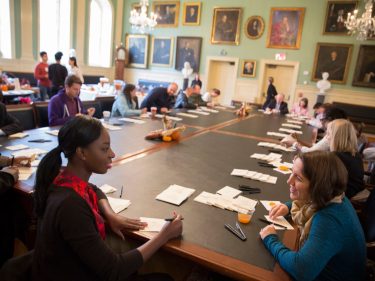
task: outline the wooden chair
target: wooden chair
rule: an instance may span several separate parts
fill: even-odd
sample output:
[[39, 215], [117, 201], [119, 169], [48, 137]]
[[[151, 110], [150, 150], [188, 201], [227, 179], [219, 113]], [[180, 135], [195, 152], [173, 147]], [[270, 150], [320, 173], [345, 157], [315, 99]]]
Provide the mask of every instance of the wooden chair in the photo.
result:
[[33, 105], [29, 104], [19, 104], [17, 105], [7, 105], [7, 110], [9, 114], [19, 120], [24, 130], [28, 130], [36, 128], [36, 120]]

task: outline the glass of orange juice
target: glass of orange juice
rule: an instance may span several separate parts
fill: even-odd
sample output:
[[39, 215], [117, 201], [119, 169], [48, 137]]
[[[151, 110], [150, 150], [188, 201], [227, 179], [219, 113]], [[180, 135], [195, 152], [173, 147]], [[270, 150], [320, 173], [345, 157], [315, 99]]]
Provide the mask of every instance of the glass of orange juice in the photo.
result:
[[237, 218], [240, 223], [244, 224], [248, 224], [250, 222], [253, 215], [255, 211], [254, 209], [250, 210], [243, 210], [238, 212]]

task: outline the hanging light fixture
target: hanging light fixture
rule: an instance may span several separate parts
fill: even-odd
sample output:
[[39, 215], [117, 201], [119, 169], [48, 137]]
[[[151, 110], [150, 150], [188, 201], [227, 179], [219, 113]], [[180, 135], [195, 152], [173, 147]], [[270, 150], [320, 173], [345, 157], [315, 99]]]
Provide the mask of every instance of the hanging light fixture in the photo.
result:
[[354, 10], [353, 13], [354, 14], [348, 13], [345, 23], [346, 28], [349, 30], [349, 34], [352, 35], [357, 34], [357, 40], [365, 40], [375, 37], [375, 17], [372, 16], [374, 0], [365, 0], [365, 10], [361, 16], [359, 16], [358, 10]]
[[133, 30], [134, 29], [138, 32], [145, 33], [145, 32], [153, 29], [157, 24], [157, 15], [152, 12], [151, 11], [150, 17], [147, 16], [148, 0], [141, 0], [139, 4], [141, 6], [140, 8], [140, 12], [139, 12], [135, 9], [131, 10], [129, 21], [132, 26]]

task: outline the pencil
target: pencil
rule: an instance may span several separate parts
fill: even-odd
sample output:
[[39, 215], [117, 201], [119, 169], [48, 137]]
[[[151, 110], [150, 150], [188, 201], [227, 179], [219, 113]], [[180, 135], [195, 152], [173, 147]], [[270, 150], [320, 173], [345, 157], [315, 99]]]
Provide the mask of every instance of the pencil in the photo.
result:
[[284, 229], [287, 229], [287, 227], [283, 225], [272, 222], [265, 219], [259, 218], [259, 220], [263, 222], [268, 224], [272, 224], [276, 226], [280, 227]]
[[120, 193], [120, 198], [122, 198], [123, 189], [123, 185], [122, 185]]

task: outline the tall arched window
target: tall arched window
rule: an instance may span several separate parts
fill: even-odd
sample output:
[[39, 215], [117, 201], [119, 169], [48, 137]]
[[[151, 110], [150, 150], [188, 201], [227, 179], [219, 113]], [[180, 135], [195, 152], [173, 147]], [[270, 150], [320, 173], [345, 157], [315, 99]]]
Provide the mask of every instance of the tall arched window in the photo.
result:
[[0, 0], [1, 13], [0, 18], [0, 58], [11, 58], [12, 56], [12, 52], [11, 31], [10, 10], [10, 1], [8, 0]]
[[108, 0], [91, 0], [90, 7], [90, 14], [89, 37], [89, 49], [88, 64], [94, 66], [109, 67], [111, 63], [112, 30], [112, 23], [113, 13], [112, 8]]
[[67, 63], [70, 48], [71, 14], [71, 0], [39, 0], [39, 47], [40, 51], [46, 51], [49, 57], [49, 61], [54, 61], [54, 54], [59, 51], [63, 52], [64, 55], [62, 61], [65, 65]]

